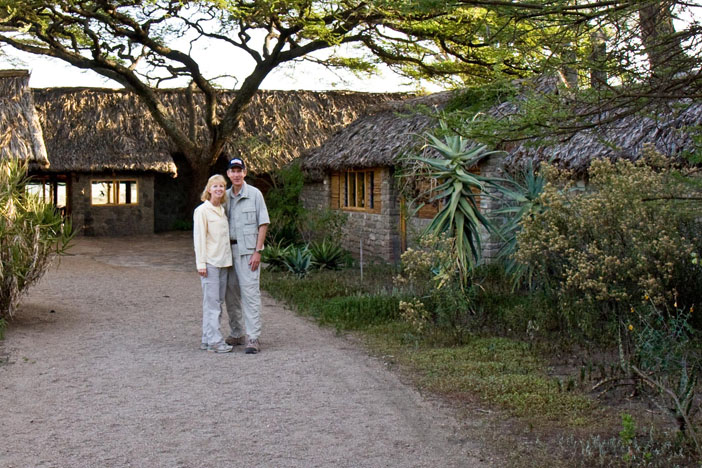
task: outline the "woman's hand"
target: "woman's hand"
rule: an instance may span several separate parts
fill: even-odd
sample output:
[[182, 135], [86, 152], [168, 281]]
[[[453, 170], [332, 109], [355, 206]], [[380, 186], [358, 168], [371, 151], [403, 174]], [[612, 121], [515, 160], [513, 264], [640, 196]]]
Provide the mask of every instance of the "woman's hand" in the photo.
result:
[[201, 277], [206, 278], [207, 276], [207, 272], [206, 268], [204, 269], [198, 269], [198, 273]]

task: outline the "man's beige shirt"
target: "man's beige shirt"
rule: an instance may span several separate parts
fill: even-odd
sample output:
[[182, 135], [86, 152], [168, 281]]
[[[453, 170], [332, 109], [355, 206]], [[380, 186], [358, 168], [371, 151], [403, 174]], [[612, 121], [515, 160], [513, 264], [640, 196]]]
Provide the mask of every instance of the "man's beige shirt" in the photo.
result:
[[205, 269], [207, 264], [222, 268], [232, 266], [232, 256], [229, 235], [229, 227], [227, 215], [222, 205], [214, 206], [208, 199], [195, 209], [193, 217], [194, 226], [193, 233], [197, 269]]

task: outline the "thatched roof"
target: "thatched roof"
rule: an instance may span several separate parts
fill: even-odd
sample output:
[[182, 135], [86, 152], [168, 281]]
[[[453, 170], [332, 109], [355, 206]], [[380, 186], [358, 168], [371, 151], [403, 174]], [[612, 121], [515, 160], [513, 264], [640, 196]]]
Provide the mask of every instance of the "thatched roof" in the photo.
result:
[[[606, 125], [602, 125], [566, 136], [554, 143], [545, 144], [541, 141], [529, 141], [505, 146], [505, 163], [508, 169], [515, 169], [529, 162], [550, 161], [579, 175], [585, 174], [592, 160], [602, 158], [637, 160], [645, 143], [653, 143], [660, 152], [675, 157], [697, 149], [689, 128], [702, 125], [702, 102], [669, 102], [670, 108], [654, 117], [631, 115]], [[444, 107], [453, 95], [450, 91], [432, 95], [379, 106], [376, 111], [356, 121], [336, 134], [320, 147], [307, 151], [302, 158], [302, 165], [311, 180], [317, 180], [323, 171], [355, 167], [392, 166], [397, 164], [397, 158], [412, 149], [417, 150], [422, 144], [417, 135], [439, 124], [429, 113], [417, 110], [418, 105], [436, 109]], [[514, 82], [521, 90], [514, 99], [494, 106], [485, 113], [497, 119], [507, 119], [520, 112], [519, 103], [531, 92], [557, 95], [559, 91], [558, 81], [550, 76], [531, 81]]]
[[0, 159], [12, 157], [28, 161], [30, 169], [47, 168], [49, 164], [42, 134], [42, 129], [35, 111], [32, 94], [28, 88], [29, 72], [25, 70], [0, 70]]
[[[536, 146], [532, 143], [526, 142], [509, 151], [505, 162], [507, 167], [514, 168], [522, 166], [529, 161], [535, 163], [550, 161], [559, 167], [573, 171], [576, 175], [584, 175], [592, 161], [596, 159], [626, 159], [634, 161], [641, 157], [644, 144], [651, 143], [663, 154], [673, 157], [681, 157], [686, 152], [692, 152], [699, 148], [692, 137], [691, 127], [702, 125], [702, 102], [687, 101], [671, 103], [668, 109], [655, 116], [630, 115], [610, 123], [579, 131], [572, 135], [565, 136], [559, 141], [553, 144]], [[606, 119], [606, 114], [601, 118]]]
[[312, 178], [321, 171], [353, 167], [359, 168], [395, 165], [395, 158], [407, 152], [419, 148], [422, 143], [418, 138], [424, 131], [437, 125], [437, 120], [427, 110], [431, 111], [443, 108], [451, 98], [452, 92], [443, 92], [430, 95], [403, 100], [390, 101], [377, 106], [365, 116], [355, 121], [335, 134], [322, 145], [305, 152], [301, 160], [302, 166]]
[[[46, 143], [52, 164], [51, 171], [146, 170], [175, 173], [175, 166], [170, 155], [177, 150], [135, 95], [124, 90], [84, 88], [35, 89], [35, 98], [44, 129]], [[240, 122], [238, 132], [225, 148], [228, 154], [245, 156], [251, 173], [263, 173], [297, 157], [304, 148], [318, 145], [336, 130], [350, 123], [362, 114], [369, 105], [397, 97], [398, 95], [343, 92], [277, 91], [259, 90]], [[188, 129], [187, 94], [183, 89], [159, 90], [164, 103], [184, 129]], [[200, 142], [207, 139], [205, 124], [201, 117], [205, 97], [195, 92], [196, 119], [195, 132]], [[231, 102], [236, 92], [222, 91], [218, 99], [225, 105]]]

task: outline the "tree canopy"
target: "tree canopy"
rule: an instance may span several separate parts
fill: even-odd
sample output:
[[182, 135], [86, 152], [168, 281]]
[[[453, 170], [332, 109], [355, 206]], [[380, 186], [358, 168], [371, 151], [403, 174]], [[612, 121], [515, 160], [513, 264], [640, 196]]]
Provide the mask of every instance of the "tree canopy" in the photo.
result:
[[[434, 79], [467, 86], [546, 73], [560, 73], [569, 84], [592, 83], [612, 104], [680, 96], [700, 97], [700, 23], [691, 20], [678, 30], [673, 27], [675, 15], [687, 15], [698, 6], [695, 2], [624, 0], [535, 0], [514, 2], [494, 0], [198, 0], [0, 0], [0, 42], [30, 53], [55, 57], [81, 69], [91, 69], [138, 94], [158, 123], [186, 157], [198, 183], [204, 181], [227, 140], [232, 137], [244, 109], [269, 73], [282, 65], [306, 59], [327, 66], [370, 72], [381, 62], [408, 76]], [[185, 77], [191, 88], [204, 94], [206, 103], [202, 118], [208, 129], [207, 141], [197, 141], [189, 130], [178, 125], [160, 101], [155, 88]], [[248, 62], [231, 60], [231, 71], [243, 75], [236, 97], [225, 109], [218, 100], [216, 78], [208, 75], [191, 53], [195, 44], [214, 40], [248, 57]], [[340, 46], [358, 46], [357, 54], [339, 55]], [[317, 52], [330, 51], [324, 59]]]

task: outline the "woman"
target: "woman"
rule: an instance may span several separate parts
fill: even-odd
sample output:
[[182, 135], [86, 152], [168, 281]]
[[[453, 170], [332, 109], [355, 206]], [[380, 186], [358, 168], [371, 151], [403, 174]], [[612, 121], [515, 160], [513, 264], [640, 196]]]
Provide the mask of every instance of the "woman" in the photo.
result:
[[232, 258], [227, 215], [222, 205], [226, 195], [226, 183], [224, 177], [220, 175], [215, 175], [209, 178], [206, 187], [201, 196], [203, 203], [196, 208], [193, 215], [194, 225], [193, 235], [197, 270], [200, 276], [203, 293], [203, 315], [201, 349], [219, 353], [226, 353], [231, 351], [233, 347], [225, 343], [219, 330], [221, 307], [224, 300], [227, 282], [228, 267], [232, 266]]

